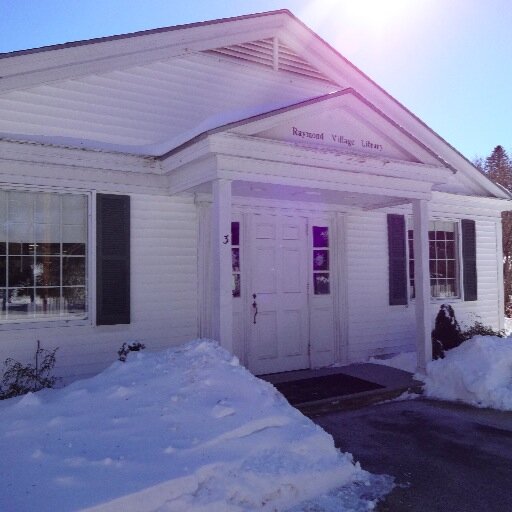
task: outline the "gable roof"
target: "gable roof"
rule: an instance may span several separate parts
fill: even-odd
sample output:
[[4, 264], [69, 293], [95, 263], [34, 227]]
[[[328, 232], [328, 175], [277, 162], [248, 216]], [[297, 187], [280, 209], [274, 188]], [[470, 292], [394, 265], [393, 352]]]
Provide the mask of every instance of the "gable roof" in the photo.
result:
[[[285, 108], [350, 87], [365, 98], [370, 98], [372, 105], [417, 140], [446, 165], [461, 172], [487, 195], [506, 198], [511, 196], [484, 177], [471, 163], [409, 111], [288, 11], [280, 10], [57, 45], [0, 55], [3, 70], [0, 84], [0, 139], [23, 140], [148, 155], [158, 155], [189, 138], [231, 122]], [[181, 105], [168, 94], [181, 88], [189, 95]], [[261, 45], [267, 66], [257, 60], [262, 56], [248, 47], [248, 43]], [[288, 66], [279, 67], [279, 52], [287, 52]], [[247, 102], [245, 90], [252, 88], [253, 96]], [[216, 78], [224, 84], [224, 90], [215, 82]], [[231, 86], [234, 80], [239, 86], [237, 91]], [[242, 74], [239, 65], [246, 65]]]

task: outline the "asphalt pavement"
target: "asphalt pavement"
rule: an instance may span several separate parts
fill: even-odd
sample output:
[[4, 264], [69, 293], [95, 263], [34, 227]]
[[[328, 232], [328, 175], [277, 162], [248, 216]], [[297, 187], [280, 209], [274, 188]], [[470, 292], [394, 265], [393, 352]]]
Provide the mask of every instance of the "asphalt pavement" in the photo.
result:
[[418, 398], [413, 400], [392, 401], [355, 410], [340, 411], [314, 417], [313, 420], [333, 435], [337, 446], [343, 451], [350, 452], [363, 468], [373, 473], [392, 475], [395, 479], [396, 487], [378, 506], [377, 511], [385, 512], [512, 512], [512, 413], [476, 408], [464, 405]]

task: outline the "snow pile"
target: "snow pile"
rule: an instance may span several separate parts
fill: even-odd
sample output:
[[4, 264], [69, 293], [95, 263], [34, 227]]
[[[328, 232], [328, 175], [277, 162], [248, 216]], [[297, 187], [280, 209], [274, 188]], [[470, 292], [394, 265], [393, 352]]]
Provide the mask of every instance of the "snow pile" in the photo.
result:
[[508, 336], [512, 335], [512, 318], [505, 317], [504, 322], [504, 331], [506, 336]]
[[415, 373], [417, 366], [417, 356], [416, 352], [403, 352], [387, 358], [377, 357], [372, 357], [368, 360], [371, 363], [383, 365], [406, 371], [410, 373]]
[[429, 363], [427, 367], [427, 376], [423, 378], [425, 385], [424, 391], [426, 396], [448, 400], [458, 400], [478, 406], [504, 410], [512, 410], [512, 339], [486, 336], [477, 336], [463, 343], [458, 347], [446, 352], [446, 357]]
[[0, 402], [0, 507], [3, 512], [88, 510], [97, 512], [238, 511], [305, 510], [365, 510], [373, 507], [378, 485], [381, 494], [389, 491], [389, 483], [362, 470], [349, 454], [342, 454], [335, 448], [332, 437], [289, 405], [273, 386], [254, 377], [225, 351], [212, 342], [198, 340], [173, 350], [157, 353], [131, 353], [126, 363], [117, 362], [97, 377], [74, 383], [61, 390], [48, 390]]

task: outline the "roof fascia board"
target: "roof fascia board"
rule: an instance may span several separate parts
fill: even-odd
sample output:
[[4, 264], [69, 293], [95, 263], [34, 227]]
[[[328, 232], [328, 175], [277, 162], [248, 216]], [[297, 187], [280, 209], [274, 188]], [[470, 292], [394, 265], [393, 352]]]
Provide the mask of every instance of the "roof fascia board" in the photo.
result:
[[282, 25], [282, 15], [277, 15], [274, 19], [262, 25], [263, 20], [251, 19], [239, 21], [240, 25], [215, 25], [189, 29], [189, 34], [187, 30], [140, 37], [145, 39], [140, 43], [134, 44], [131, 38], [54, 50], [47, 53], [26, 54], [2, 59], [2, 77], [0, 77], [0, 92], [4, 92], [32, 87], [39, 84], [62, 80], [144, 64], [159, 60], [164, 60], [219, 47], [242, 43], [247, 41], [273, 37]]
[[442, 205], [448, 208], [455, 208], [462, 205], [463, 206], [480, 210], [487, 210], [500, 213], [511, 209], [509, 200], [492, 197], [480, 197], [468, 196], [437, 191], [433, 191], [432, 198], [436, 207], [440, 207]]
[[154, 158], [120, 153], [112, 153], [95, 150], [70, 148], [30, 142], [0, 140], [0, 160], [6, 160], [42, 164], [65, 165], [71, 167], [128, 172], [144, 174], [161, 174], [161, 162]]
[[430, 183], [407, 179], [384, 176], [375, 176], [369, 184], [367, 176], [357, 172], [324, 169], [308, 166], [300, 166], [278, 162], [266, 162], [265, 167], [253, 159], [226, 155], [217, 155], [218, 169], [217, 178], [276, 184], [289, 185], [297, 187], [314, 188], [337, 191], [355, 192], [373, 195], [399, 197], [430, 199], [432, 194]]
[[[431, 165], [411, 162], [405, 162], [364, 155], [345, 153], [296, 145], [285, 141], [278, 141], [228, 133], [220, 133], [209, 136], [211, 151], [220, 154], [251, 158], [255, 160], [275, 161], [297, 165], [307, 165], [318, 169], [345, 170], [357, 172], [368, 175], [379, 175], [417, 180], [435, 184], [444, 184], [452, 177], [452, 173], [445, 167], [436, 167]], [[264, 154], [264, 159], [260, 156]]]
[[322, 171], [340, 173], [347, 172], [360, 174], [363, 180], [368, 181], [368, 176], [372, 174], [372, 180], [380, 177], [428, 184], [429, 189], [434, 184], [446, 183], [453, 175], [447, 168], [415, 163], [393, 161], [360, 155], [337, 153], [333, 151], [317, 151], [312, 148], [301, 147], [287, 142], [263, 139], [228, 133], [217, 133], [208, 135], [176, 152], [162, 162], [162, 171], [171, 175], [178, 169], [192, 164], [210, 155], [238, 159], [242, 162], [252, 161], [255, 166], [264, 167], [286, 166], [297, 169], [309, 168], [314, 175]]
[[[287, 44], [296, 51], [308, 55], [313, 59], [318, 70], [335, 82], [348, 84], [364, 96], [371, 97], [374, 105], [394, 119], [396, 123], [421, 140], [437, 155], [455, 169], [461, 171], [481, 187], [486, 192], [503, 199], [512, 199], [512, 194], [499, 188], [488, 178], [484, 175], [464, 156], [414, 114], [325, 41], [297, 18], [288, 18], [284, 31]], [[344, 62], [346, 66], [340, 66], [340, 60]]]

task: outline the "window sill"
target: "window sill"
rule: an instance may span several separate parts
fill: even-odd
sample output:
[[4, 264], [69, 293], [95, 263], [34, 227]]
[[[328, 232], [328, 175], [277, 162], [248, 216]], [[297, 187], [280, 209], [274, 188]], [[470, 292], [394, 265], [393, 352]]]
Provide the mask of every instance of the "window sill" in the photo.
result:
[[0, 332], [3, 331], [26, 330], [30, 329], [53, 328], [84, 326], [91, 326], [91, 318], [84, 317], [86, 318], [71, 318], [65, 319], [43, 320], [34, 320], [6, 321], [0, 322]]

